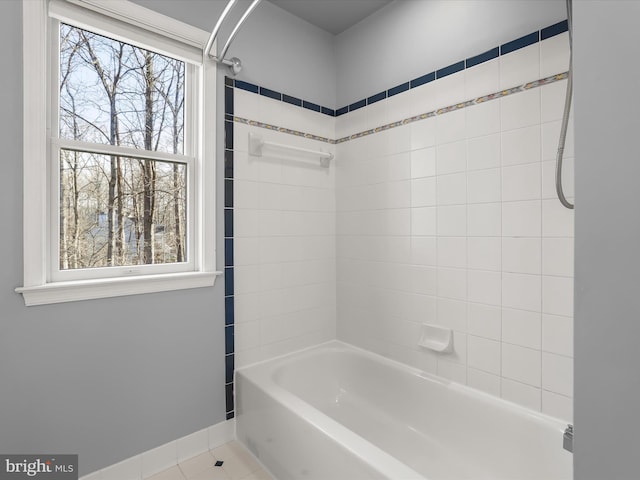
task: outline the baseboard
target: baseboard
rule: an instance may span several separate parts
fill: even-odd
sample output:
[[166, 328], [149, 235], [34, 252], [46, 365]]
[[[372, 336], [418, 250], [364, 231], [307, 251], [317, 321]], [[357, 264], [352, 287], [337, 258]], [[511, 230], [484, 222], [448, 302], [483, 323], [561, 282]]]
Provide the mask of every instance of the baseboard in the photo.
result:
[[84, 476], [79, 480], [142, 480], [178, 464], [183, 461], [217, 447], [234, 439], [235, 435], [235, 419], [231, 419], [198, 431], [127, 459], [118, 463]]

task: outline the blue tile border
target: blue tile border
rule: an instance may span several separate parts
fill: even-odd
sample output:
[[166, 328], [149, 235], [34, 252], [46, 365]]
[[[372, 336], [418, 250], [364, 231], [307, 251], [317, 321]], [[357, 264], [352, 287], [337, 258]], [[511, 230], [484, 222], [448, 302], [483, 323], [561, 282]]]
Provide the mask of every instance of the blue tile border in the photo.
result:
[[303, 108], [304, 108], [318, 112], [321, 112], [322, 107], [320, 105], [304, 100], [303, 101]]
[[259, 93], [259, 87], [256, 85], [246, 82], [239, 80], [234, 80], [234, 86], [252, 93]]
[[224, 172], [224, 247], [225, 311], [224, 315], [225, 325], [225, 390], [226, 394], [225, 409], [227, 419], [235, 417], [233, 394], [234, 388], [233, 380], [235, 365], [235, 346], [234, 337], [235, 311], [234, 288], [234, 203], [234, 124], [233, 120], [235, 91], [233, 87], [244, 88], [254, 93], [259, 91], [257, 86], [243, 82], [238, 83], [231, 78], [225, 76], [225, 107]]
[[390, 97], [398, 94], [408, 90], [410, 89], [410, 82], [406, 82], [406, 83], [401, 84], [391, 88], [387, 90], [387, 96]]
[[297, 106], [302, 107], [302, 100], [298, 98], [283, 94], [282, 100], [286, 103], [288, 103]]
[[485, 52], [460, 61], [391, 88], [385, 91], [357, 101], [345, 106], [334, 109], [319, 105], [312, 102], [294, 97], [247, 82], [225, 77], [225, 85], [238, 88], [249, 92], [259, 94], [294, 105], [328, 115], [333, 117], [337, 117], [384, 99], [390, 97], [432, 81], [463, 70], [467, 68], [471, 68], [485, 62], [568, 31], [568, 22], [565, 20], [491, 49]]
[[445, 77], [454, 73], [456, 73], [465, 69], [465, 62], [463, 61], [458, 62], [443, 68], [436, 71], [436, 78], [439, 79]]
[[367, 105], [367, 101], [368, 100], [364, 99], [349, 105], [349, 112], [351, 112], [366, 106]]
[[537, 31], [530, 34], [504, 44], [500, 46], [500, 55], [504, 55], [533, 44], [538, 42], [540, 37], [540, 33], [541, 32]]
[[564, 20], [548, 27], [544, 28], [540, 31], [540, 39], [541, 41], [563, 33], [568, 31], [568, 21]]
[[470, 68], [485, 62], [499, 57], [500, 53], [500, 47], [496, 47], [483, 53], [467, 59], [465, 61], [466, 68]]
[[282, 100], [282, 94], [279, 92], [262, 87], [259, 87], [260, 96], [261, 95], [277, 100]]
[[387, 92], [385, 91], [372, 96], [367, 98], [367, 105], [370, 105], [379, 101], [383, 100], [387, 98]]
[[432, 72], [417, 78], [410, 81], [410, 88], [415, 88], [417, 87], [433, 81], [436, 79], [436, 72]]

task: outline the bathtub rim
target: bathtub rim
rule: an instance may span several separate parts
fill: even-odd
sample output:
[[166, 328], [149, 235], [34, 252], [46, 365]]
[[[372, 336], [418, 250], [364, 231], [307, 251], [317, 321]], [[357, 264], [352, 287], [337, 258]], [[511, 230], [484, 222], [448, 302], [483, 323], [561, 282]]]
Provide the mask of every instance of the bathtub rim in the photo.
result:
[[[238, 373], [243, 373], [247, 370], [253, 368], [262, 370], [267, 368], [267, 364], [273, 363], [272, 371], [283, 366], [283, 362], [288, 358], [300, 355], [308, 354], [315, 350], [319, 352], [323, 350], [331, 350], [354, 351], [387, 365], [394, 369], [406, 372], [410, 375], [438, 384], [445, 388], [457, 391], [463, 395], [480, 400], [499, 404], [509, 410], [540, 421], [552, 428], [557, 428], [559, 433], [559, 444], [565, 428], [571, 422], [555, 417], [483, 391], [425, 371], [413, 366], [338, 339], [333, 339], [322, 343], [306, 347], [287, 353], [248, 364], [238, 368], [234, 372], [234, 383]], [[296, 395], [291, 394], [306, 405], [309, 405]], [[283, 387], [271, 380], [273, 384], [286, 391]]]

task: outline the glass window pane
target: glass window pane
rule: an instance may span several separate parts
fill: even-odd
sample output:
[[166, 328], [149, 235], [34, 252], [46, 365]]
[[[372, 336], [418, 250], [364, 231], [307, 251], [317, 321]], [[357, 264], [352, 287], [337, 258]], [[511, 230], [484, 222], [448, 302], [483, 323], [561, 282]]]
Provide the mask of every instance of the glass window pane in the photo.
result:
[[105, 155], [61, 149], [60, 160], [60, 270], [114, 266], [178, 263], [186, 261], [186, 196], [187, 167], [183, 164]]
[[180, 154], [184, 153], [184, 94], [185, 68], [184, 62], [118, 41], [72, 26], [60, 24], [60, 92], [59, 133], [61, 138], [116, 145]]

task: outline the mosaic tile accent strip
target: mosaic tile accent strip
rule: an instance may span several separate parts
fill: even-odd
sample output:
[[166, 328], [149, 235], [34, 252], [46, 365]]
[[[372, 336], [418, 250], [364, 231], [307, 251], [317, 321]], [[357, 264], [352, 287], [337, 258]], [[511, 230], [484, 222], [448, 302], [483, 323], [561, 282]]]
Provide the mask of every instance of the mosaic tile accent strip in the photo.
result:
[[465, 108], [478, 104], [497, 99], [559, 81], [564, 80], [568, 77], [568, 71], [548, 77], [530, 82], [522, 85], [461, 102], [387, 124], [337, 139], [332, 139], [263, 122], [252, 120], [237, 116], [233, 116], [233, 121], [235, 122], [314, 140], [330, 144], [339, 144], [352, 140], [429, 118]]
[[335, 144], [335, 140], [300, 131], [295, 130], [267, 123], [243, 118], [244, 117], [234, 116], [232, 121], [239, 123], [288, 134], [309, 139], [331, 144]]

